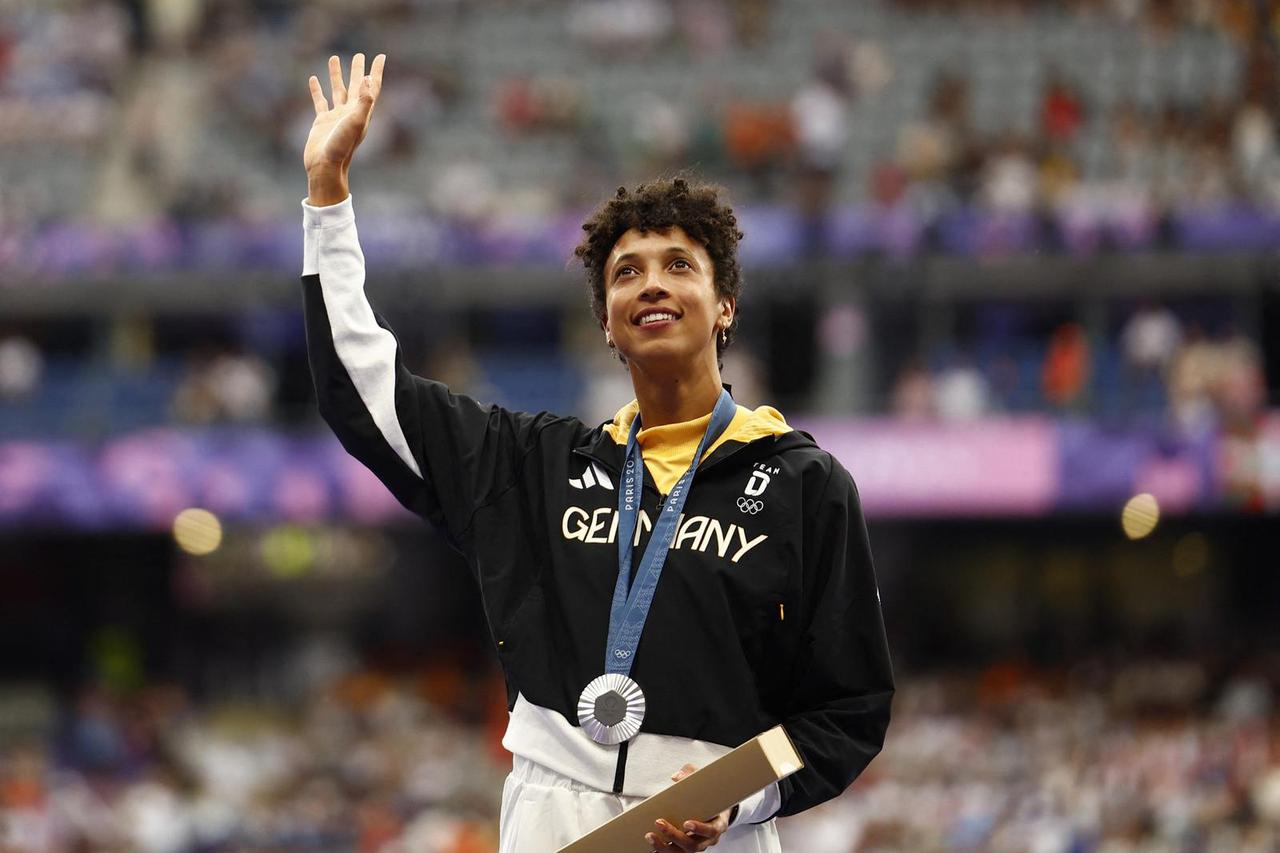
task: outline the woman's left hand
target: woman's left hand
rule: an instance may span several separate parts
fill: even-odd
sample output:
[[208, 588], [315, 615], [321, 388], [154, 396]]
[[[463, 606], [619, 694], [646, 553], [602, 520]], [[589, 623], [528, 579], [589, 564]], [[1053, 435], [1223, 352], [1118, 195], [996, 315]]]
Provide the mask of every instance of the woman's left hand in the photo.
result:
[[[707, 821], [691, 819], [684, 821], [683, 830], [661, 820], [657, 821], [653, 832], [646, 834], [646, 839], [657, 853], [674, 853], [679, 850], [688, 853], [696, 853], [716, 844], [728, 828], [730, 809]], [[697, 768], [690, 764], [686, 764], [670, 778], [674, 781], [678, 781], [693, 773]]]

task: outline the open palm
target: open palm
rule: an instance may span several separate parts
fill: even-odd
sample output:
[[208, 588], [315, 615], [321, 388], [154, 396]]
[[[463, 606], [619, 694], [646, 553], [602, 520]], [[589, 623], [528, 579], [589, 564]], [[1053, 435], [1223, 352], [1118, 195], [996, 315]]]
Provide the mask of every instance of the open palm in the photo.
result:
[[309, 87], [316, 113], [304, 150], [303, 159], [308, 174], [330, 170], [345, 172], [358, 146], [367, 133], [372, 111], [380, 92], [385, 55], [381, 53], [374, 58], [369, 75], [365, 75], [365, 55], [357, 52], [352, 59], [349, 82], [344, 85], [340, 59], [336, 56], [330, 57], [328, 65], [333, 106], [326, 100], [320, 81], [314, 75], [309, 78]]

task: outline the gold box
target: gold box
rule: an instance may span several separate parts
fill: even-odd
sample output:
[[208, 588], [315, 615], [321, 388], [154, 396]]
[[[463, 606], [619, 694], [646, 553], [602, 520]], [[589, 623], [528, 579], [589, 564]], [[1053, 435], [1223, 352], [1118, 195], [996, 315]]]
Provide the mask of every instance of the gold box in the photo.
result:
[[716, 760], [636, 805], [572, 843], [561, 848], [557, 853], [651, 853], [652, 848], [645, 840], [645, 835], [655, 830], [655, 821], [661, 818], [680, 830], [685, 820], [713, 817], [771, 784], [801, 769], [803, 762], [783, 727], [779, 725], [745, 743]]

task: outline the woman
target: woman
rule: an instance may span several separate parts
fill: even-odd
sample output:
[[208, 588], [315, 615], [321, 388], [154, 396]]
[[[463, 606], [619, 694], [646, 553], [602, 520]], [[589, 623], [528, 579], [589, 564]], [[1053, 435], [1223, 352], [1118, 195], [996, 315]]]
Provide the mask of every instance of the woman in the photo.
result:
[[364, 268], [348, 188], [348, 169], [380, 92], [385, 57], [376, 57], [367, 76], [359, 53], [344, 84], [339, 59], [330, 58], [331, 104], [315, 76], [309, 81], [317, 116], [304, 153], [310, 195], [304, 205], [304, 291], [310, 359], [320, 410], [348, 450], [376, 473], [405, 506], [437, 526], [462, 553], [476, 578], [507, 683], [511, 716], [503, 744], [515, 755], [502, 800], [502, 851], [553, 851], [749, 738], [781, 722], [805, 759], [804, 769], [717, 816], [692, 815], [679, 826], [657, 824], [645, 838], [655, 850], [699, 851], [718, 843], [741, 853], [779, 850], [773, 816], [796, 813], [841, 793], [882, 746], [893, 687], [872, 565], [856, 491], [847, 471], [772, 409], [736, 407], [720, 382], [719, 357], [733, 334], [739, 282], [736, 221], [712, 188], [665, 181], [620, 194], [595, 211], [580, 247], [601, 331], [630, 371], [636, 398], [609, 423], [593, 428], [573, 418], [489, 408], [405, 369], [394, 337], [363, 297]]

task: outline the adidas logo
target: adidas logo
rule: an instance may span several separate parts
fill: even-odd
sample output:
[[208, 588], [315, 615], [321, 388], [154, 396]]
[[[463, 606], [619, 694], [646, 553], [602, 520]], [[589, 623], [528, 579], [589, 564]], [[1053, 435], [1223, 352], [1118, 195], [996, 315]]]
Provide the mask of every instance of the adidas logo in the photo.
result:
[[599, 464], [593, 461], [584, 472], [581, 478], [569, 478], [569, 485], [576, 489], [583, 490], [598, 485], [609, 490], [614, 489], [614, 485], [607, 473]]

